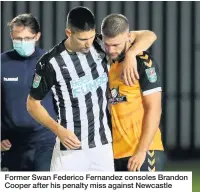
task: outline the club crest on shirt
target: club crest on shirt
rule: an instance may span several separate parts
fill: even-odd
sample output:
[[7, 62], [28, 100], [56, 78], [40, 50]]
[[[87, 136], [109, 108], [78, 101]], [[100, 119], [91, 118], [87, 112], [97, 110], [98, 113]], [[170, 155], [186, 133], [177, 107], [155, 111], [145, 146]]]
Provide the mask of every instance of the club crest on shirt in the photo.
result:
[[33, 88], [37, 88], [39, 85], [41, 80], [41, 76], [39, 76], [36, 72], [35, 75], [33, 82]]
[[155, 67], [151, 67], [153, 68], [146, 69], [145, 71], [147, 75], [148, 79], [151, 83], [153, 83], [157, 81], [157, 75], [155, 71]]
[[109, 90], [109, 97], [108, 95], [109, 99], [108, 100], [110, 104], [117, 104], [118, 103], [127, 101], [127, 100], [126, 96], [120, 95], [119, 91], [119, 87], [117, 88], [113, 88]]

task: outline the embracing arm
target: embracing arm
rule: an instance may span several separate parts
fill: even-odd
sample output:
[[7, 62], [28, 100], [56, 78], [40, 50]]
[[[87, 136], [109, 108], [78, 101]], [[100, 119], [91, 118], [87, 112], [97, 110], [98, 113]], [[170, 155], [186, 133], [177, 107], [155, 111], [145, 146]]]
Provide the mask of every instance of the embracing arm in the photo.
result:
[[157, 37], [155, 33], [151, 31], [147, 30], [144, 30], [140, 31], [132, 31], [130, 32], [131, 37], [131, 41], [133, 44], [129, 50], [128, 49], [127, 53], [133, 55], [131, 54], [135, 55], [135, 56], [143, 51], [146, 51], [154, 42], [155, 40], [156, 42]]
[[139, 75], [138, 73], [137, 66], [136, 55], [148, 49], [154, 42], [157, 38], [156, 34], [154, 32], [147, 30], [143, 30], [141, 31], [131, 31], [130, 34], [130, 41], [132, 45], [128, 51], [126, 53], [123, 63], [123, 73], [125, 84], [130, 86], [134, 83], [139, 79]]

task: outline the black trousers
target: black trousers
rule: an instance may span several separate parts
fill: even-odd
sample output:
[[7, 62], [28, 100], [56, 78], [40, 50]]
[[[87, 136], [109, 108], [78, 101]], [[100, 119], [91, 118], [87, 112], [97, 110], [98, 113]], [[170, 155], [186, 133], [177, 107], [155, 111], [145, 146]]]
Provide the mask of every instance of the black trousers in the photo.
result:
[[42, 143], [29, 144], [22, 146], [17, 146], [13, 145], [9, 151], [6, 151], [2, 153], [1, 160], [1, 170], [4, 171], [50, 171], [51, 160], [55, 141], [50, 143], [44, 142], [40, 142]]
[[[141, 171], [163, 171], [165, 162], [165, 156], [164, 151], [152, 150], [151, 150], [147, 152], [145, 161], [144, 162], [140, 170]], [[128, 161], [130, 157], [126, 157], [124, 158], [116, 159], [114, 160], [115, 166], [115, 171], [128, 171], [127, 165], [128, 167]]]

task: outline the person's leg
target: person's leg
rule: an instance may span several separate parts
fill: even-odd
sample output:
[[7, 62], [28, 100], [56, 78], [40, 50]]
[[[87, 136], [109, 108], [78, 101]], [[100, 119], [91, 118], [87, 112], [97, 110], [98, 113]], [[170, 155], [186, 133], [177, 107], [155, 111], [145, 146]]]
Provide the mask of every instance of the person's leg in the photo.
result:
[[61, 151], [60, 148], [60, 142], [58, 138], [54, 147], [53, 152], [51, 163], [51, 167], [50, 170], [53, 171], [87, 171], [89, 166], [89, 160], [87, 156], [87, 153], [83, 150], [71, 150]]
[[116, 159], [114, 160], [115, 166], [115, 171], [128, 171], [127, 165], [128, 167], [128, 161], [130, 157], [124, 157], [126, 158], [122, 158]]
[[10, 150], [5, 152], [2, 157], [1, 168], [5, 171], [32, 171], [33, 169], [33, 162], [35, 151], [34, 147], [32, 146], [26, 145], [28, 146], [21, 146], [13, 145], [13, 146]]
[[165, 155], [164, 151], [152, 150], [151, 150], [147, 152], [146, 158], [140, 170], [141, 171], [163, 171], [165, 162]]
[[2, 152], [1, 155], [1, 171], [20, 171], [20, 155], [19, 151], [14, 151], [13, 148], [8, 151]]
[[53, 150], [55, 143], [49, 143], [41, 142], [43, 143], [38, 143], [36, 148], [36, 151], [33, 164], [33, 170], [36, 171], [50, 171], [50, 168], [52, 156]]
[[88, 172], [89, 171], [114, 171], [114, 160], [113, 155], [112, 144], [110, 143], [105, 145], [104, 145], [89, 149], [90, 150], [87, 150], [88, 155], [87, 153], [88, 159], [89, 157], [91, 161]]

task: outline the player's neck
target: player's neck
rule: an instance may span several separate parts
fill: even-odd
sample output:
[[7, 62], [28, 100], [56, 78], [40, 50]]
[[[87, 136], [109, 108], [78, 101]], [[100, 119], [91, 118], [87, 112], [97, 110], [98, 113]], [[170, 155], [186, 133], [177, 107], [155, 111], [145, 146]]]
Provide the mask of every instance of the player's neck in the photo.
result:
[[64, 44], [66, 49], [68, 50], [66, 51], [73, 52], [71, 53], [75, 52], [72, 47], [70, 41], [70, 39], [67, 39]]

